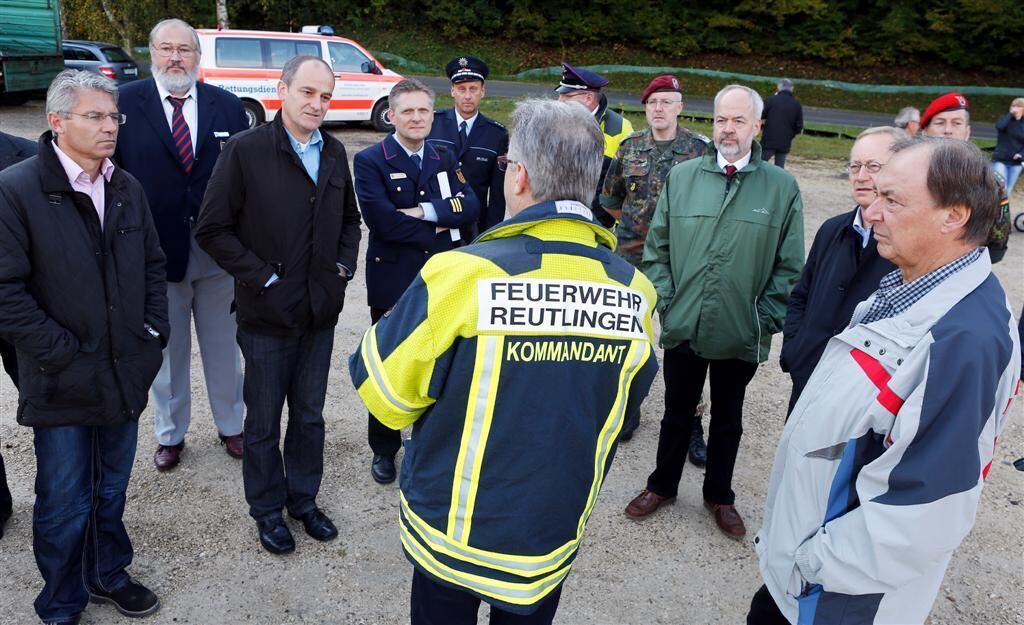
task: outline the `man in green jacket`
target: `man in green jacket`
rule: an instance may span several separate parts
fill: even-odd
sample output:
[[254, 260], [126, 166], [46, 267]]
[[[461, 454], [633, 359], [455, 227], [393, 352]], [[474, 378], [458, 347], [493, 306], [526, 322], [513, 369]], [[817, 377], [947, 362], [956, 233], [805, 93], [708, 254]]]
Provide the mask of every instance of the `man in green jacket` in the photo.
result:
[[682, 163], [671, 170], [660, 197], [646, 240], [641, 268], [656, 286], [662, 329], [666, 396], [655, 469], [642, 492], [626, 507], [626, 515], [641, 519], [675, 498], [689, 443], [693, 407], [699, 401], [709, 368], [711, 377], [710, 400], [715, 409], [711, 418], [703, 497], [719, 528], [730, 537], [740, 539], [747, 533], [742, 518], [735, 509], [732, 474], [742, 432], [742, 407], [746, 388], [760, 363], [768, 359], [772, 334], [781, 330], [790, 291], [796, 282], [804, 264], [802, 205], [799, 188], [792, 175], [761, 160], [761, 147], [753, 141], [760, 128], [763, 100], [754, 90], [731, 84], [715, 95], [714, 146], [700, 158]]

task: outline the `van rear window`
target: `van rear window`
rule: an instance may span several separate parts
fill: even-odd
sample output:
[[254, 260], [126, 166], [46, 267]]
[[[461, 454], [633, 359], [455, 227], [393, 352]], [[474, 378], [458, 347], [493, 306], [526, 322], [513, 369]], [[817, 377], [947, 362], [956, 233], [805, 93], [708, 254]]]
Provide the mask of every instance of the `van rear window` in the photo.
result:
[[215, 48], [215, 61], [217, 66], [222, 67], [255, 68], [264, 68], [261, 40], [248, 38], [227, 38], [217, 37]]

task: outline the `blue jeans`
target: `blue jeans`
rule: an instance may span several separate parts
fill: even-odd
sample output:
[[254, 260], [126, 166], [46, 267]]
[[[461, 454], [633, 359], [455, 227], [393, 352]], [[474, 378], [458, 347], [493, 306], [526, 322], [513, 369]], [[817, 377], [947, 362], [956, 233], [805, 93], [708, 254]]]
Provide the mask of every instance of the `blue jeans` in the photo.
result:
[[1023, 163], [1011, 164], [998, 161], [992, 161], [992, 167], [993, 171], [1000, 175], [1005, 180], [1008, 198], [1012, 194], [1014, 186], [1024, 167]]
[[133, 548], [122, 519], [126, 501], [126, 493], [135, 456], [137, 437], [137, 422], [100, 427], [71, 426], [34, 428], [34, 436], [37, 470], [35, 486], [36, 498], [33, 516], [33, 551], [45, 585], [33, 604], [39, 617], [46, 622], [71, 621], [84, 609], [89, 599], [88, 588], [112, 591], [122, 587], [130, 580], [126, 570], [133, 560]]
[[[334, 327], [310, 331], [299, 337], [275, 336], [248, 331], [240, 327], [236, 335], [245, 361], [243, 394], [246, 411], [244, 426], [243, 485], [251, 516], [258, 521], [279, 517], [286, 506], [292, 515], [299, 516], [313, 509], [323, 475], [323, 454], [325, 430], [323, 412], [334, 337]], [[285, 436], [283, 457], [279, 446], [282, 410], [286, 400], [288, 405], [288, 424]]]

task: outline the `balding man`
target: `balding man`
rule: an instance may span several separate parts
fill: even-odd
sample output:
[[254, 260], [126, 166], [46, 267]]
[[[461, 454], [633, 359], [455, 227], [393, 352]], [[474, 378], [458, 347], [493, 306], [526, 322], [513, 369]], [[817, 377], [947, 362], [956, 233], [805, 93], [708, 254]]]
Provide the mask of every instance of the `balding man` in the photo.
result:
[[[277, 88], [283, 107], [273, 121], [229, 142], [215, 167], [200, 214], [196, 238], [205, 251], [234, 277], [238, 322], [238, 342], [245, 360], [244, 395], [247, 413], [244, 423], [243, 485], [251, 516], [257, 521], [259, 540], [265, 549], [277, 555], [294, 551], [295, 541], [283, 520], [282, 509], [303, 523], [306, 534], [323, 542], [337, 537], [337, 529], [316, 502], [323, 474], [324, 422], [323, 411], [335, 329], [356, 264], [361, 225], [344, 145], [319, 128], [331, 102], [335, 80], [332, 68], [319, 57], [297, 56], [285, 63]], [[286, 401], [289, 408], [283, 455], [279, 446], [282, 410]]]
[[746, 535], [744, 521], [734, 506], [732, 475], [742, 433], [742, 409], [745, 391], [758, 366], [768, 358], [772, 335], [781, 329], [790, 292], [804, 263], [802, 200], [794, 176], [761, 160], [761, 149], [754, 139], [759, 129], [763, 105], [759, 94], [745, 86], [729, 85], [716, 94], [714, 105], [714, 149], [708, 148], [700, 159], [692, 159], [673, 167], [665, 183], [646, 240], [641, 268], [658, 289], [661, 321], [666, 395], [655, 468], [642, 492], [624, 510], [628, 516], [642, 518], [675, 499], [692, 433], [692, 417], [710, 369], [710, 399], [713, 409], [710, 421], [703, 499], [721, 532], [736, 540]]
[[765, 585], [754, 596], [747, 622], [751, 625], [795, 623], [925, 623], [954, 552], [972, 527], [985, 478], [992, 463], [996, 441], [1007, 420], [1021, 371], [1017, 326], [983, 244], [999, 206], [997, 183], [979, 148], [959, 140], [913, 139], [897, 144], [894, 155], [874, 179], [878, 197], [863, 214], [873, 231], [879, 254], [898, 268], [881, 279], [877, 292], [858, 305], [847, 328], [828, 343], [783, 432], [770, 481], [764, 523], [755, 541]]

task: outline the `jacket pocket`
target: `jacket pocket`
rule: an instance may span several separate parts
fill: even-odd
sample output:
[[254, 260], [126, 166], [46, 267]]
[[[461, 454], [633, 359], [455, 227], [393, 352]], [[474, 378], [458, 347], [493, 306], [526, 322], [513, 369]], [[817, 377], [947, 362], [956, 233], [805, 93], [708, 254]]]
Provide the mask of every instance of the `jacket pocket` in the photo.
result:
[[100, 405], [103, 401], [101, 387], [98, 382], [99, 359], [95, 353], [79, 351], [65, 368], [56, 373], [50, 374], [38, 372], [33, 375], [27, 389], [27, 399], [41, 406], [66, 407], [90, 407]]

